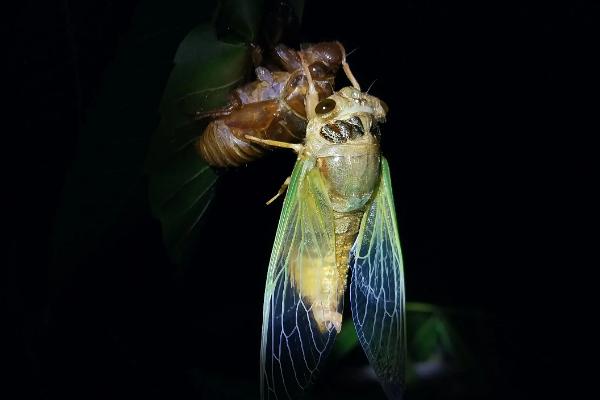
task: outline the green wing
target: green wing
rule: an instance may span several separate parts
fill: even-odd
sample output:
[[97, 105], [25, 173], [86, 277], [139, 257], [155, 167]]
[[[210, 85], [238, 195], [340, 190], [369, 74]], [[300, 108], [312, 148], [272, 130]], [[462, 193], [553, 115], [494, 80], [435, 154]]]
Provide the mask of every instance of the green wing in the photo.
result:
[[353, 248], [351, 260], [352, 274], [350, 293], [352, 313], [359, 340], [370, 362], [378, 376], [389, 399], [401, 399], [404, 385], [405, 352], [404, 287], [403, 265], [388, 164], [383, 156], [380, 182], [372, 204], [363, 217], [359, 234]]
[[331, 207], [319, 170], [314, 168], [314, 159], [298, 161], [294, 169], [283, 206], [269, 265], [264, 299], [261, 350], [261, 398], [293, 399], [313, 380], [321, 360], [331, 351], [337, 330], [331, 325], [323, 332], [315, 321], [310, 299], [303, 295], [310, 280], [312, 291], [320, 285], [323, 267], [334, 259], [335, 245], [333, 216]]

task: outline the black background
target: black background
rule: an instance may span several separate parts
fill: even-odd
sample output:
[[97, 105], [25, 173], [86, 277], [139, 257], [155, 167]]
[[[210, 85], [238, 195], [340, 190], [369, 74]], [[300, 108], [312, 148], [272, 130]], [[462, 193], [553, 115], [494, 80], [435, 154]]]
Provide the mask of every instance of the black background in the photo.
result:
[[[348, 59], [358, 80], [375, 95], [385, 100], [392, 111], [383, 132], [383, 149], [391, 168], [405, 261], [408, 300], [482, 311], [491, 317], [496, 334], [497, 398], [574, 397], [582, 379], [563, 355], [583, 352], [586, 346], [567, 338], [569, 331], [582, 329], [566, 300], [587, 291], [570, 288], [566, 279], [577, 275], [591, 263], [578, 250], [589, 242], [585, 238], [593, 156], [588, 139], [599, 132], [587, 123], [594, 108], [600, 7], [584, 0], [561, 5], [527, 2], [454, 2], [422, 1], [350, 3], [307, 1], [302, 31], [302, 41], [341, 40], [352, 54]], [[51, 234], [65, 176], [75, 157], [79, 133], [103, 83], [104, 71], [114, 60], [118, 44], [127, 33], [137, 2], [89, 1], [85, 3], [23, 1], [5, 26], [11, 43], [8, 54], [9, 81], [7, 146], [9, 207], [5, 209], [8, 252], [1, 293], [6, 310], [3, 358], [11, 372], [5, 377], [20, 398], [102, 398], [156, 396], [164, 398], [198, 398], [208, 380], [230, 379], [252, 385], [257, 382], [258, 348], [264, 277], [281, 204], [262, 206], [291, 171], [294, 156], [278, 151], [254, 164], [226, 173], [220, 181], [215, 205], [207, 219], [201, 261], [184, 271], [171, 264], [161, 243], [160, 228], [142, 197], [132, 225], [108, 233], [97, 253], [56, 282], [51, 265]]]

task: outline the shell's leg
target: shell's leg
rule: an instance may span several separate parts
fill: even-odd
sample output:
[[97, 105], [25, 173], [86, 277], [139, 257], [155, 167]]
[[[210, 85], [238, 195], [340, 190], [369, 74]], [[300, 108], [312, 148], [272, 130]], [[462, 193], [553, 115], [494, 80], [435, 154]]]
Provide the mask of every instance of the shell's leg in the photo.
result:
[[206, 111], [198, 111], [188, 112], [187, 114], [191, 116], [195, 121], [199, 121], [206, 118], [220, 118], [225, 117], [230, 115], [243, 106], [238, 96], [234, 94], [230, 95], [228, 103], [221, 107], [214, 109]]
[[291, 177], [287, 177], [275, 196], [274, 196], [266, 202], [266, 205], [269, 205], [279, 197], [283, 194], [284, 194], [291, 181]]
[[191, 114], [193, 120], [198, 121], [207, 118], [218, 118], [228, 116], [236, 110], [236, 106], [229, 104], [224, 107], [208, 111], [197, 111]]
[[342, 63], [343, 69], [347, 77], [352, 84], [354, 88], [360, 91], [360, 86], [352, 73], [348, 64], [346, 60], [346, 53], [344, 47], [338, 41], [338, 45], [340, 46], [342, 53]]

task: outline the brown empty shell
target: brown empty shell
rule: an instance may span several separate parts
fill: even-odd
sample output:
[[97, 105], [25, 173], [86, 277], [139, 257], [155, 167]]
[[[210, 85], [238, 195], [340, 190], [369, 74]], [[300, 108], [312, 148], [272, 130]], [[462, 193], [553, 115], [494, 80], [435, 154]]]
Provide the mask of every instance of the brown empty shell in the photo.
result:
[[217, 167], [238, 166], [257, 159], [265, 153], [265, 147], [247, 139], [246, 135], [267, 139], [295, 143], [301, 142], [305, 136], [306, 118], [304, 103], [308, 85], [300, 63], [300, 52], [309, 65], [309, 70], [317, 88], [320, 100], [332, 94], [335, 75], [342, 61], [342, 48], [338, 42], [326, 42], [309, 46], [299, 52], [281, 45], [277, 46], [274, 51], [281, 71], [270, 70], [264, 67], [257, 67], [256, 72], [258, 79], [234, 90], [229, 104], [221, 109], [201, 114], [200, 117], [218, 117], [209, 123], [195, 145], [198, 152], [210, 165]]

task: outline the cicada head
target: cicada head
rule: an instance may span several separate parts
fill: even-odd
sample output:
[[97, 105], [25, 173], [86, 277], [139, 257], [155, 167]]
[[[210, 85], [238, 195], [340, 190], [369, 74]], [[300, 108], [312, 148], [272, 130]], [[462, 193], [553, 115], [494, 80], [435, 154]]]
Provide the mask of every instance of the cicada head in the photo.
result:
[[327, 147], [331, 145], [352, 144], [378, 144], [379, 135], [377, 127], [379, 123], [384, 122], [387, 111], [387, 107], [384, 102], [377, 98], [352, 87], [347, 87], [320, 101], [315, 108], [315, 117], [310, 120], [307, 127], [307, 146], [314, 148]]

